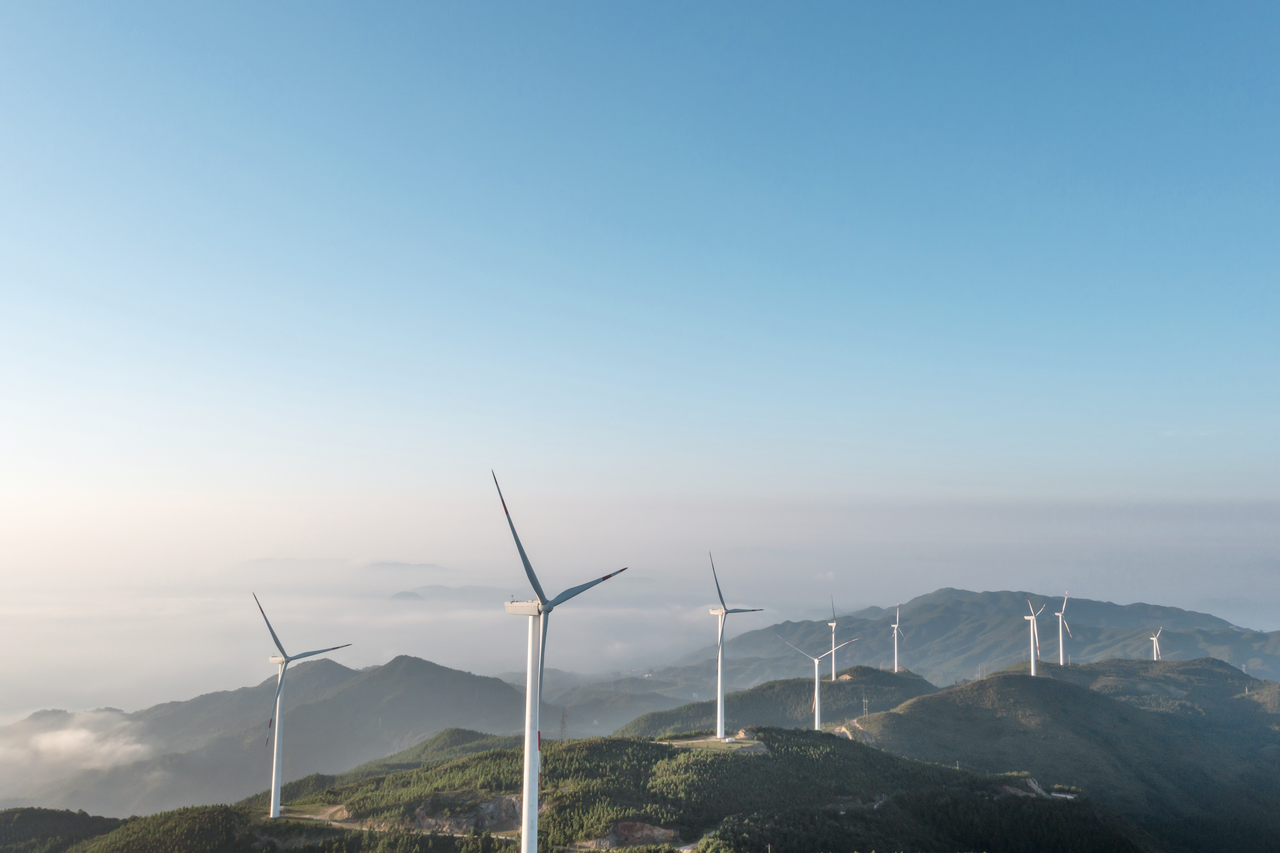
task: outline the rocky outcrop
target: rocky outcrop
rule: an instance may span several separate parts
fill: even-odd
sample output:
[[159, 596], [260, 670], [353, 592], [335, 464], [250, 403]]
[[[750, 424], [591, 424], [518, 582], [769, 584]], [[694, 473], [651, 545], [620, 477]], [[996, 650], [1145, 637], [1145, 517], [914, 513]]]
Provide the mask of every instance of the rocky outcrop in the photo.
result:
[[462, 834], [471, 830], [497, 832], [518, 830], [521, 822], [521, 797], [516, 795], [500, 795], [487, 799], [478, 798], [468, 792], [452, 792], [434, 795], [428, 803], [418, 808], [414, 822], [417, 828], [424, 831], [434, 831], [449, 834]]
[[633, 847], [660, 844], [675, 844], [679, 842], [679, 835], [677, 831], [646, 823], [629, 821], [615, 823], [604, 838], [582, 843], [576, 846], [585, 849], [607, 849]]

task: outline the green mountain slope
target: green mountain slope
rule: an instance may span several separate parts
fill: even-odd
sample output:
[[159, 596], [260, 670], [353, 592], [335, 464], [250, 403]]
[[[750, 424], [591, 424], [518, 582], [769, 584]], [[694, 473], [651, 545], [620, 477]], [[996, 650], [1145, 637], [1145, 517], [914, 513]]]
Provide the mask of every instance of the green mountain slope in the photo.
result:
[[[441, 764], [464, 757], [496, 749], [521, 749], [524, 735], [491, 735], [459, 728], [450, 728], [408, 749], [335, 775], [314, 774], [283, 784], [281, 794], [282, 802], [297, 800], [331, 787], [348, 785], [366, 778]], [[238, 805], [266, 809], [269, 804], [269, 791], [265, 790], [241, 801]]]
[[[863, 667], [854, 667], [842, 672], [849, 680], [822, 681], [823, 718], [830, 721], [861, 716], [865, 697], [870, 710], [887, 710], [911, 698], [936, 691], [935, 687], [917, 675], [905, 671], [896, 673]], [[809, 677], [770, 682], [744, 691], [727, 694], [725, 698], [726, 730], [736, 730], [745, 726], [803, 727], [812, 725], [813, 678]], [[615, 734], [620, 737], [655, 737], [661, 735], [715, 729], [716, 702], [712, 700], [687, 704], [668, 711], [646, 714], [621, 727]]]
[[[988, 773], [1026, 771], [1044, 784], [1075, 786], [1134, 822], [1170, 850], [1263, 849], [1280, 831], [1280, 737], [1263, 702], [1232, 694], [1238, 672], [1221, 663], [1135, 665], [1138, 661], [1065, 669], [1046, 667], [1056, 678], [1004, 673], [911, 700], [898, 708], [858, 720], [868, 743], [907, 757], [960, 766]], [[1164, 688], [1181, 683], [1182, 696], [1174, 696]], [[1088, 687], [1115, 691], [1115, 698]], [[1158, 699], [1159, 711], [1144, 709]], [[1163, 704], [1170, 696], [1184, 703]]]
[[[604, 838], [640, 824], [689, 840], [712, 830], [699, 849], [725, 851], [776, 851], [906, 849], [925, 851], [988, 850], [1140, 850], [1121, 825], [1092, 802], [1055, 800], [1011, 793], [1007, 781], [906, 760], [843, 738], [811, 732], [761, 729], [762, 752], [692, 749], [631, 739], [598, 739], [544, 744], [540, 827], [548, 848]], [[521, 778], [519, 751], [494, 751], [436, 767], [362, 781], [305, 797], [296, 807], [340, 807], [348, 819], [422, 827], [465, 818], [469, 809], [478, 821], [492, 800], [519, 794]]]

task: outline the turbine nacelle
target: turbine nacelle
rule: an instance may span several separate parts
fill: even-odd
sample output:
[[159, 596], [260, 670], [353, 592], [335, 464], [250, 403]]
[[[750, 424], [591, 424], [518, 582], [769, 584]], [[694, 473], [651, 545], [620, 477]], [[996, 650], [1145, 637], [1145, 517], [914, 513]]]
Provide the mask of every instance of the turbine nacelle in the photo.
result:
[[269, 663], [276, 665], [282, 665], [286, 663], [288, 659], [286, 657], [279, 655], [273, 655], [268, 658]]
[[509, 601], [504, 603], [507, 614], [530, 616], [537, 616], [545, 612], [550, 612], [551, 607], [546, 607], [536, 600], [530, 600], [526, 601]]

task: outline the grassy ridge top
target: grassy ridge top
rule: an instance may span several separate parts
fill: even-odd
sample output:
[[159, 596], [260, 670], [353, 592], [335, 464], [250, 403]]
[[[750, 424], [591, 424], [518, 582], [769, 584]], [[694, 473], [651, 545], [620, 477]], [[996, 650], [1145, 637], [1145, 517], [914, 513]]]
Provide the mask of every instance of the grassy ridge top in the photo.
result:
[[[823, 718], [833, 720], [861, 716], [864, 696], [872, 710], [888, 710], [913, 697], [934, 692], [938, 689], [916, 674], [904, 670], [896, 673], [858, 665], [843, 671], [848, 680], [822, 681]], [[725, 695], [725, 728], [735, 730], [747, 726], [801, 727], [812, 724], [813, 681], [811, 677], [769, 682], [750, 689]], [[657, 737], [665, 734], [712, 729], [715, 724], [716, 704], [714, 700], [691, 703], [670, 710], [646, 714], [620, 728], [614, 735], [620, 737]]]

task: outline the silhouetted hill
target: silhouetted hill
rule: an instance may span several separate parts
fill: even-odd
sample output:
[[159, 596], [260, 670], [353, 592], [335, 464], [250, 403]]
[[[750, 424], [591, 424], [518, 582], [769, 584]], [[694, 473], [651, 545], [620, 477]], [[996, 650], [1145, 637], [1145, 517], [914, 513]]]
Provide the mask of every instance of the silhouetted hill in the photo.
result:
[[15, 808], [0, 812], [0, 853], [61, 853], [78, 842], [113, 831], [122, 824], [121, 820], [65, 810], [55, 810], [39, 808]]
[[[833, 721], [862, 715], [864, 697], [872, 710], [882, 710], [894, 707], [911, 698], [933, 692], [938, 689], [919, 676], [906, 671], [896, 673], [863, 667], [853, 667], [840, 674], [850, 676], [849, 680], [825, 681], [821, 684], [824, 720]], [[725, 694], [725, 730], [736, 730], [745, 726], [805, 727], [813, 724], [813, 678], [774, 681], [743, 691]], [[670, 710], [643, 715], [616, 731], [618, 737], [647, 737], [686, 732], [714, 730], [716, 704], [714, 700], [687, 704]]]
[[[1046, 667], [1052, 678], [1005, 673], [913, 699], [893, 710], [857, 720], [868, 743], [907, 757], [992, 773], [1026, 771], [1045, 785], [1074, 786], [1133, 821], [1170, 850], [1266, 849], [1280, 831], [1280, 740], [1261, 696], [1258, 701], [1232, 693], [1243, 675], [1220, 662], [1160, 663], [1121, 661], [1071, 668]], [[1159, 710], [1146, 710], [1152, 699], [1160, 699]], [[1167, 697], [1182, 703], [1162, 704]]]
[[[322, 660], [309, 689], [294, 691], [293, 672], [284, 692], [291, 706], [284, 714], [284, 779], [288, 781], [321, 772], [342, 771], [408, 748], [447, 728], [465, 726], [493, 733], [513, 733], [523, 730], [524, 699], [522, 693], [496, 678], [478, 676], [404, 655], [382, 666], [330, 675], [338, 665]], [[270, 780], [271, 750], [266, 744], [266, 720], [275, 685], [271, 683], [251, 727], [209, 738], [199, 748], [106, 768], [83, 771], [33, 792], [30, 797], [40, 805], [73, 807], [113, 815], [143, 814], [194, 804], [238, 800], [263, 789]], [[218, 698], [198, 697], [185, 717], [180, 703], [167, 703], [170, 732], [206, 721], [220, 704], [243, 723], [245, 698], [222, 695]], [[543, 706], [546, 719], [556, 719], [559, 709]]]

